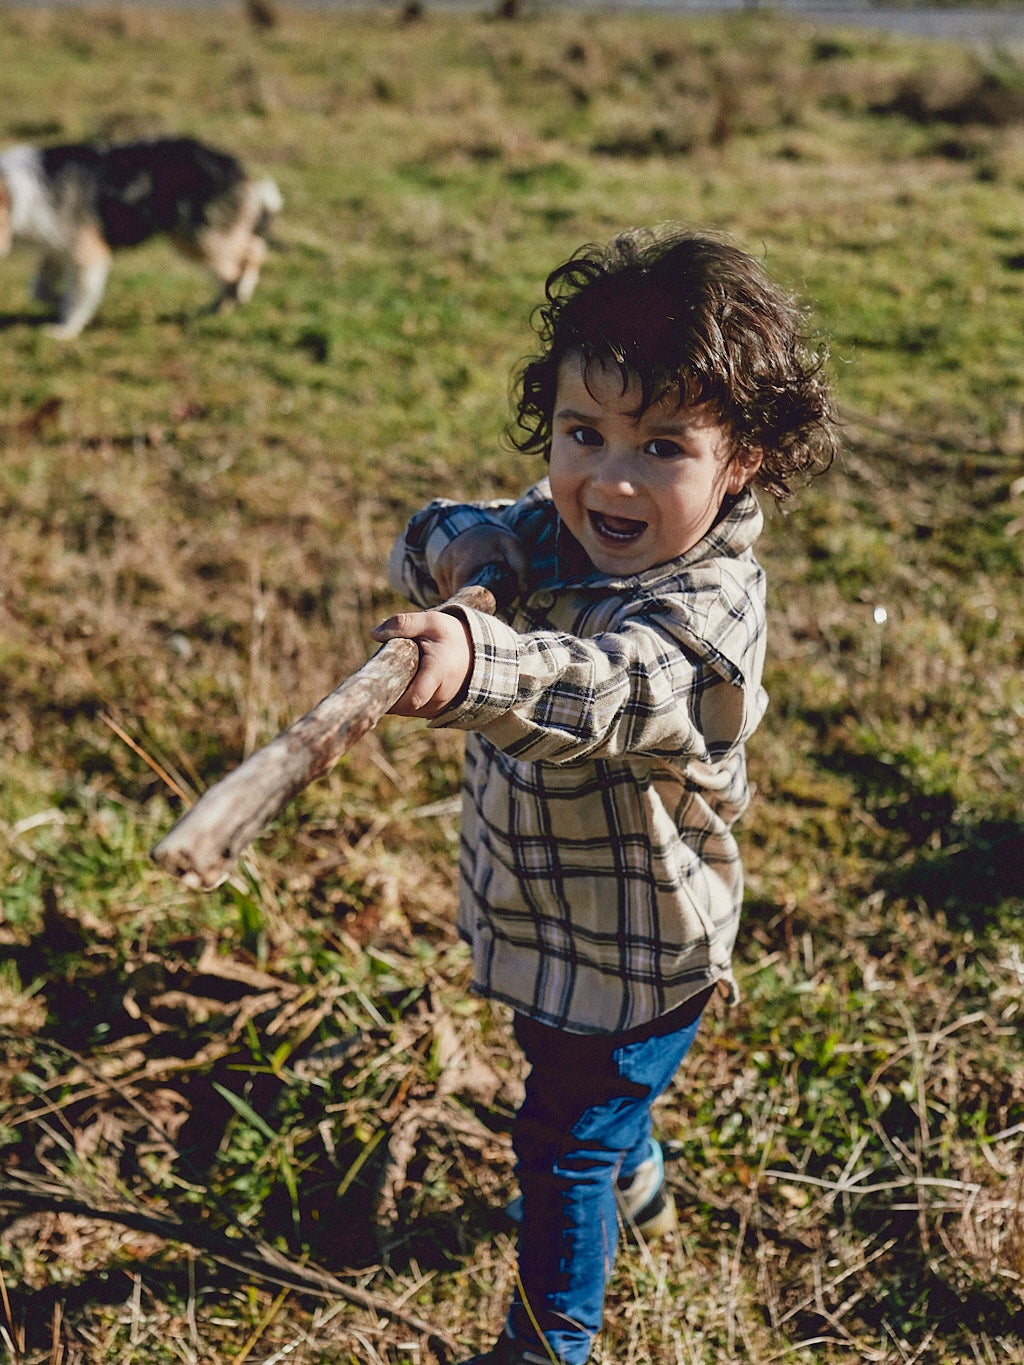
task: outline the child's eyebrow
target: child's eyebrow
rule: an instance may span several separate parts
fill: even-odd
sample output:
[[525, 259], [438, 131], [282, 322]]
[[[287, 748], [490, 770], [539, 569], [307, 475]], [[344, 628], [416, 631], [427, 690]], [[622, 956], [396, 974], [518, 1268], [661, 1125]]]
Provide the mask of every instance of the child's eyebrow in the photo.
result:
[[[689, 435], [695, 427], [699, 427], [701, 423], [697, 417], [682, 417], [674, 419], [670, 418], [652, 423], [652, 430], [658, 434], [682, 437]], [[554, 420], [559, 422], [570, 421], [592, 424], [601, 420], [603, 409], [593, 412], [588, 412], [566, 407], [558, 410], [554, 415]], [[640, 414], [636, 420], [641, 420], [644, 414]]]
[[588, 413], [569, 408], [564, 408], [557, 411], [554, 415], [556, 420], [561, 421], [571, 420], [587, 423], [592, 423], [600, 418], [600, 412], [594, 412]]

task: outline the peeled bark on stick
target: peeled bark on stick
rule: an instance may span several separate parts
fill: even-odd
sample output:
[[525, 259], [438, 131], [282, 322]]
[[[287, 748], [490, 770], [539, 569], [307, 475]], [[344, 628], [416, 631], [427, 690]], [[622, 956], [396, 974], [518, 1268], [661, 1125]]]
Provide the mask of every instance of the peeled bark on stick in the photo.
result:
[[[327, 773], [337, 760], [388, 711], [409, 685], [418, 667], [419, 649], [413, 640], [391, 639], [357, 671], [307, 713], [206, 792], [151, 852], [156, 863], [195, 890], [210, 890], [221, 884], [244, 849], [304, 788]], [[508, 571], [504, 567], [485, 570], [474, 583], [464, 587], [443, 605], [464, 605], [491, 614], [511, 596]]]

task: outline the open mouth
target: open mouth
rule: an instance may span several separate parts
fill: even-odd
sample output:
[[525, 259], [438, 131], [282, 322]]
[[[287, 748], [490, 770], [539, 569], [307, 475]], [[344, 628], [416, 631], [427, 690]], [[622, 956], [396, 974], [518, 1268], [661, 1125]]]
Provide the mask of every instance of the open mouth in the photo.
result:
[[645, 521], [613, 516], [596, 512], [590, 510], [589, 518], [594, 531], [605, 543], [625, 546], [637, 540], [648, 527]]

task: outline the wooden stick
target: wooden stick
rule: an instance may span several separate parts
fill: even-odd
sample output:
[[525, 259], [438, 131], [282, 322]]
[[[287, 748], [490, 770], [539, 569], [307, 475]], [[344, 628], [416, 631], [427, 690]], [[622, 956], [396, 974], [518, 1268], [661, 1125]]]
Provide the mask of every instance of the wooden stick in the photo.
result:
[[[151, 855], [159, 866], [182, 879], [191, 889], [210, 890], [223, 883], [241, 852], [304, 788], [327, 773], [337, 760], [388, 711], [409, 685], [418, 667], [419, 651], [414, 640], [392, 639], [358, 670], [307, 713], [206, 792], [155, 847]], [[486, 569], [444, 604], [468, 606], [490, 614], [510, 599], [515, 588], [504, 565]]]

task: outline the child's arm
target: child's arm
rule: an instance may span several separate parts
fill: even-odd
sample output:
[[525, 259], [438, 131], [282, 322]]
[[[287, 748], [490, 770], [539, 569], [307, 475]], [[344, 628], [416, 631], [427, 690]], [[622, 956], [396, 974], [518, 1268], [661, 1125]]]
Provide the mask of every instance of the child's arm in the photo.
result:
[[755, 727], [763, 710], [760, 676], [763, 641], [756, 623], [752, 623], [744, 669], [732, 668], [723, 657], [712, 663], [695, 639], [689, 648], [645, 622], [634, 622], [623, 630], [587, 640], [555, 632], [535, 632], [523, 637], [496, 619], [463, 609], [399, 613], [373, 630], [380, 641], [398, 637], [417, 640], [421, 667], [392, 712], [431, 720], [445, 713], [442, 723], [483, 731], [495, 744], [518, 757], [560, 763], [591, 757], [645, 753], [719, 760]]
[[[418, 515], [394, 547], [389, 568], [391, 582], [421, 606], [432, 607], [435, 601], [444, 601], [473, 580], [485, 567], [498, 566], [510, 569], [521, 589], [525, 581], [528, 561], [517, 534], [498, 519], [501, 511], [513, 504], [459, 505], [439, 501]], [[420, 664], [414, 680], [391, 710], [393, 714], [434, 719], [461, 697], [473, 668], [472, 634], [460, 616], [436, 610], [399, 613], [378, 625], [371, 633], [380, 643], [396, 637], [416, 640], [420, 651]]]
[[522, 635], [496, 618], [453, 608], [465, 621], [472, 640], [472, 666], [462, 691], [437, 723], [477, 731], [515, 758], [556, 763], [632, 755], [720, 762], [749, 736], [762, 716], [765, 698], [760, 685], [764, 648], [764, 605], [760, 571], [753, 562], [734, 564], [724, 575], [688, 572], [685, 592], [644, 600], [642, 594], [622, 600], [620, 612], [596, 635], [583, 638], [565, 630], [536, 629]]
[[[420, 653], [419, 668], [411, 684], [390, 711], [394, 714], [434, 719], [459, 697], [472, 670], [473, 649], [470, 631], [461, 617], [436, 610], [399, 613], [378, 625], [371, 634], [382, 643], [394, 637], [416, 640]], [[517, 536], [505, 528], [491, 524], [477, 524], [444, 545], [433, 568], [433, 578], [442, 597], [448, 598], [474, 579], [481, 570], [494, 565], [508, 568], [521, 585], [526, 571], [526, 558]]]

